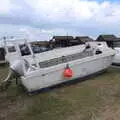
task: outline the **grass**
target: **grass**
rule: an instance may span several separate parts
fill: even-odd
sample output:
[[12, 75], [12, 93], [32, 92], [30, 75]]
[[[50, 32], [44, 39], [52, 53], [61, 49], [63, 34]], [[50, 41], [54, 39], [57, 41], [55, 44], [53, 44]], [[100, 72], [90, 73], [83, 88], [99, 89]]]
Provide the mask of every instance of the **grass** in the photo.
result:
[[[0, 120], [28, 120], [26, 119], [33, 120], [39, 119], [42, 120], [94, 120], [119, 120], [120, 118], [120, 68], [112, 67], [110, 67], [106, 72], [98, 76], [90, 78], [88, 80], [74, 84], [68, 85], [62, 85], [61, 87], [57, 87], [47, 92], [42, 92], [36, 95], [29, 96], [19, 87], [17, 87], [15, 83], [12, 84], [7, 91], [1, 92], [0, 93]], [[8, 70], [7, 66], [0, 66], [0, 79], [4, 79], [6, 75]]]

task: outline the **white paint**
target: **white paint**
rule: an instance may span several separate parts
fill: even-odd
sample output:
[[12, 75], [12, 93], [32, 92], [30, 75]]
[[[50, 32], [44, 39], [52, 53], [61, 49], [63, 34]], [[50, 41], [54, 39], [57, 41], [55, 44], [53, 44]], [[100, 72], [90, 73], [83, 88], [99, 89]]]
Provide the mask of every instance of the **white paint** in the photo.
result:
[[[25, 70], [25, 67], [22, 68], [24, 72], [24, 74], [25, 75], [21, 76], [21, 82], [29, 92], [35, 91], [45, 87], [51, 86], [57, 84], [74, 79], [80, 77], [84, 77], [88, 75], [92, 74], [105, 69], [109, 67], [111, 65], [115, 52], [110, 48], [108, 48], [105, 42], [88, 42], [87, 45], [88, 43], [95, 52], [98, 48], [101, 52], [102, 50], [102, 53], [97, 55], [95, 53], [93, 56], [89, 56], [84, 58], [79, 59], [60, 64], [45, 68], [41, 68], [38, 66], [37, 65], [36, 69], [32, 69], [31, 66], [34, 63], [32, 62], [37, 63], [47, 60], [48, 60], [62, 56], [70, 55], [76, 53], [82, 52], [85, 48], [86, 45], [81, 45], [64, 48], [56, 49], [46, 52], [38, 54], [34, 57], [34, 59], [30, 56], [24, 57], [29, 63], [29, 65], [30, 65], [28, 70]], [[64, 70], [67, 64], [69, 64], [70, 68], [73, 70], [74, 74], [74, 75], [72, 78], [68, 79], [64, 78], [63, 75]], [[24, 62], [21, 61], [21, 63], [24, 67]], [[11, 64], [11, 68], [13, 69], [12, 66]], [[13, 65], [15, 63], [14, 61]], [[23, 59], [23, 57], [21, 58]], [[16, 60], [17, 62], [17, 59]], [[21, 71], [21, 68], [20, 69]]]

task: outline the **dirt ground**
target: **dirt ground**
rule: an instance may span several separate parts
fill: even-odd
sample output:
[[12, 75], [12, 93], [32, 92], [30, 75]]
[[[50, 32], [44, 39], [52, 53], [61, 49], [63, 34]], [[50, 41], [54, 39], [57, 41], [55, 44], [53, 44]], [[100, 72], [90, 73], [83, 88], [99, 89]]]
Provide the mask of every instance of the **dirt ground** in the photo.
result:
[[[118, 67], [110, 67], [107, 71], [102, 74], [99, 75], [88, 79], [84, 81], [72, 84], [62, 85], [53, 89], [50, 89], [40, 93], [39, 94], [30, 96], [26, 94], [22, 88], [18, 86], [13, 82], [11, 86], [5, 91], [0, 92], [0, 120], [120, 120], [120, 68]], [[8, 72], [8, 67], [6, 66], [0, 66], [0, 80], [2, 81], [7, 76]]]

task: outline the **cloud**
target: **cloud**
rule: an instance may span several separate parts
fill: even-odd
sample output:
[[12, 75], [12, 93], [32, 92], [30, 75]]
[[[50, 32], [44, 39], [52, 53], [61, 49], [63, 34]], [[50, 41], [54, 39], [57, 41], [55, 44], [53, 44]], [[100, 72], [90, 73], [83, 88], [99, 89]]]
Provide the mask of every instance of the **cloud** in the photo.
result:
[[36, 2], [34, 2], [31, 0], [26, 0], [26, 3], [30, 5], [32, 9], [33, 8], [34, 9], [36, 16], [42, 17], [42, 18], [51, 22], [51, 23], [58, 22], [56, 23], [62, 22], [64, 23], [69, 22], [67, 23], [77, 20], [77, 21], [79, 20], [83, 20], [91, 18], [93, 15], [94, 9], [98, 7], [98, 4], [95, 2], [84, 1], [76, 0], [53, 0], [55, 1], [51, 0], [43, 0], [45, 1], [40, 0], [36, 0]]
[[120, 30], [118, 27], [120, 25], [119, 20], [120, 22], [120, 2], [114, 2], [106, 1], [100, 2], [96, 1], [80, 0], [43, 0], [36, 0], [36, 2], [34, 2], [31, 0], [25, 0], [26, 2], [34, 11], [35, 12], [33, 20], [34, 21], [34, 25], [42, 27], [46, 29], [53, 29], [59, 31], [58, 29], [60, 29], [61, 32], [62, 30], [64, 34], [68, 32], [68, 33], [72, 34], [79, 34], [94, 35], [94, 36], [101, 33], [118, 33]]
[[1, 0], [0, 3], [0, 14], [6, 14], [10, 12], [12, 4], [11, 6], [11, 4], [10, 0]]
[[[116, 22], [116, 19], [113, 18], [117, 18], [117, 21], [119, 21], [120, 19], [118, 16], [120, 16], [120, 3], [112, 2], [105, 1], [100, 3], [96, 1], [77, 0], [42, 0], [36, 0], [36, 2], [35, 2], [32, 0], [25, 0], [27, 4], [33, 8], [35, 12], [35, 15], [41, 18], [42, 16], [42, 19], [50, 21], [52, 23], [61, 23], [72, 22], [85, 21], [89, 20], [94, 19], [94, 22], [101, 23], [103, 22], [107, 24], [108, 22], [112, 23]], [[107, 23], [106, 21], [107, 19]]]
[[[16, 31], [23, 29], [32, 34], [36, 34], [36, 36], [39, 36], [39, 34], [52, 35], [60, 35], [71, 34], [76, 35], [74, 34], [81, 35], [89, 35], [96, 36], [97, 34], [104, 33], [118, 33], [120, 30], [119, 26], [120, 24], [120, 2], [108, 1], [103, 1], [99, 2], [94, 0], [90, 1], [91, 0], [21, 0], [23, 1], [17, 0], [1, 0], [0, 9], [0, 24], [7, 24], [15, 25], [13, 26], [19, 25], [19, 29]], [[7, 32], [7, 27], [6, 30]]]

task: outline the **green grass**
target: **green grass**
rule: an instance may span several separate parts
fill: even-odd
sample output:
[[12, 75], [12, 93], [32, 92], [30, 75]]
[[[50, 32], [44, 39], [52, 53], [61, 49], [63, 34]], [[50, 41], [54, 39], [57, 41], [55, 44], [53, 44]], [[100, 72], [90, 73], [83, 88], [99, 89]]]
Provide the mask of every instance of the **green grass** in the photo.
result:
[[[74, 84], [68, 85], [62, 85], [62, 87], [58, 87], [47, 92], [43, 92], [36, 95], [29, 96], [19, 87], [14, 83], [10, 86], [8, 90], [3, 92], [0, 92], [0, 120], [53, 120], [119, 120], [120, 118], [120, 68], [110, 67], [107, 72], [104, 73], [98, 76], [90, 78], [85, 81]], [[5, 78], [5, 77], [8, 72], [7, 66], [1, 66], [0, 69], [0, 78]]]

